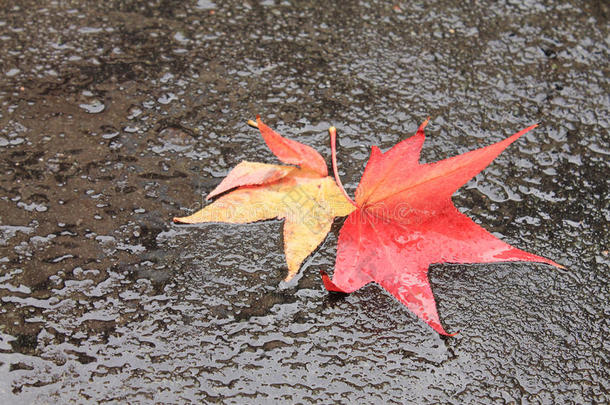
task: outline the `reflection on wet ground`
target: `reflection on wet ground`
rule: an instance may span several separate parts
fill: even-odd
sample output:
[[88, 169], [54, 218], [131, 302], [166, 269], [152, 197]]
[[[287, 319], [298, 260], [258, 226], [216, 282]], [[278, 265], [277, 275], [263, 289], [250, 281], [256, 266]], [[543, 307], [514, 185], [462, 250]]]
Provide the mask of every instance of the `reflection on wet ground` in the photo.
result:
[[[112, 1], [102, 2], [6, 2], [0, 11], [0, 403], [92, 402], [171, 403], [194, 401], [257, 402], [489, 402], [578, 403], [607, 401], [608, 267], [608, 159], [608, 6], [603, 2], [481, 4], [479, 9], [443, 0], [425, 6], [361, 1], [332, 6], [313, 2]], [[535, 121], [544, 125], [513, 146], [454, 197], [457, 206], [508, 242], [566, 265], [566, 271], [535, 264], [435, 266], [430, 275], [444, 326], [461, 332], [456, 338], [442, 339], [375, 285], [342, 299], [324, 293], [317, 269], [332, 270], [339, 221], [296, 280], [285, 285], [279, 221], [243, 226], [174, 226], [169, 219], [201, 208], [204, 196], [242, 159], [275, 162], [256, 132], [244, 124], [258, 112], [282, 134], [299, 140], [330, 156], [326, 130], [331, 123], [339, 128], [340, 164], [348, 190], [353, 193], [372, 144], [386, 149], [413, 132], [426, 116], [432, 115], [424, 157], [429, 162], [497, 141]]]

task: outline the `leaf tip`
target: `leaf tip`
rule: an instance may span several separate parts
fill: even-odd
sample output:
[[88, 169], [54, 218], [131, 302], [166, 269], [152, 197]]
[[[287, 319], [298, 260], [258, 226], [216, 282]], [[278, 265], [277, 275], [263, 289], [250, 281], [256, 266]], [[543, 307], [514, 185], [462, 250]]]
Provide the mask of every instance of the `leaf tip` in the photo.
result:
[[431, 118], [429, 115], [420, 125], [418, 128], [416, 133], [415, 136], [418, 136], [425, 137], [424, 130], [425, 128], [428, 124]]
[[527, 128], [527, 131], [534, 129], [540, 126], [541, 124], [542, 126], [542, 122], [536, 122], [538, 123], [534, 123], [534, 124]]
[[324, 270], [320, 270], [320, 274], [322, 278], [323, 283], [326, 290], [330, 292], [334, 292], [345, 293], [345, 291], [344, 291], [338, 287], [332, 282], [327, 274]]
[[428, 323], [428, 325], [432, 327], [436, 332], [443, 336], [452, 337], [453, 337], [459, 334], [461, 332], [459, 331], [453, 333], [449, 333], [439, 324], [432, 324]]
[[531, 260], [547, 264], [563, 270], [567, 269], [566, 267], [552, 260], [542, 257], [541, 257], [537, 260]]

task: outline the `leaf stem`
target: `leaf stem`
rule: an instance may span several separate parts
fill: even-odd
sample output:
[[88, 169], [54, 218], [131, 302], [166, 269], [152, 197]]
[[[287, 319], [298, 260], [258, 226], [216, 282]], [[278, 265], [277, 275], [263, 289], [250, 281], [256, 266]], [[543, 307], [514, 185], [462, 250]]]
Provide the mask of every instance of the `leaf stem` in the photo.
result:
[[336, 182], [343, 194], [350, 203], [356, 207], [358, 207], [355, 201], [349, 197], [344, 188], [338, 173], [336, 155], [336, 128], [332, 125], [329, 130], [331, 141], [331, 154], [332, 166]]

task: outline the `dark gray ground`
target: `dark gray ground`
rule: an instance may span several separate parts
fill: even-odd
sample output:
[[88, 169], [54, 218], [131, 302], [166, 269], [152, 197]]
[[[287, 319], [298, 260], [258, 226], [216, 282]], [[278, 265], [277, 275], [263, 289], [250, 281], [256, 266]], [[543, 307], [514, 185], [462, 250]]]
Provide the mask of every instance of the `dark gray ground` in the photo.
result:
[[[516, 403], [602, 403], [608, 401], [609, 237], [608, 177], [609, 163], [608, 2], [510, 1], [490, 2], [432, 1], [423, 6], [376, 2], [218, 1], [57, 1], [1, 2], [0, 11], [0, 403], [180, 403], [189, 401], [239, 403], [387, 402]], [[462, 331], [455, 338], [442, 338], [373, 284], [343, 299], [325, 293], [317, 270], [332, 270], [340, 221], [291, 284], [280, 282], [286, 273], [279, 220], [249, 225], [174, 226], [169, 219], [200, 208], [203, 197], [242, 159], [276, 163], [256, 131], [244, 123], [259, 113], [282, 134], [303, 141], [329, 157], [328, 125], [339, 127], [339, 164], [349, 193], [354, 191], [373, 144], [385, 149], [412, 134], [422, 120], [432, 115], [423, 156], [429, 162], [492, 143], [532, 123], [543, 122], [455, 195], [455, 205], [509, 243], [563, 263], [566, 271], [531, 263], [488, 265], [436, 265], [429, 272], [443, 323], [449, 331]]]

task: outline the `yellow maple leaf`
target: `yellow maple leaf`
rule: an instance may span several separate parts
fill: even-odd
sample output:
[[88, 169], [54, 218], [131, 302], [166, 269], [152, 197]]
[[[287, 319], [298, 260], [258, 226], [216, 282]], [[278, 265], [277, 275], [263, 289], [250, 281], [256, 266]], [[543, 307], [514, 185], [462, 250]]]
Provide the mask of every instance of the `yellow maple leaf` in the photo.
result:
[[174, 218], [174, 222], [189, 224], [211, 222], [246, 223], [269, 219], [285, 219], [283, 230], [284, 246], [288, 270], [285, 281], [291, 280], [297, 273], [303, 261], [325, 239], [335, 217], [349, 215], [355, 208], [345, 196], [333, 178], [329, 177], [325, 161], [319, 153], [309, 146], [282, 137], [267, 126], [257, 116], [257, 123], [249, 122], [258, 128], [271, 151], [283, 162], [300, 166], [285, 166], [244, 161], [238, 164], [216, 188], [209, 194], [208, 199], [232, 190], [218, 198], [216, 201], [190, 216]]

